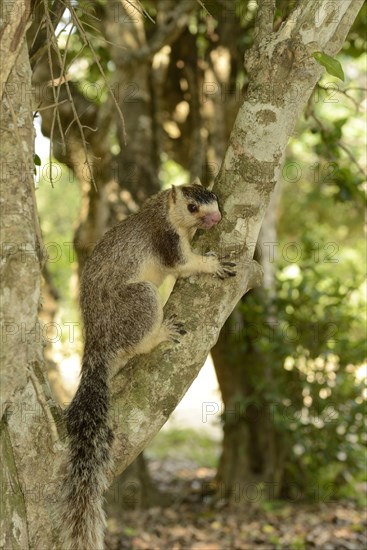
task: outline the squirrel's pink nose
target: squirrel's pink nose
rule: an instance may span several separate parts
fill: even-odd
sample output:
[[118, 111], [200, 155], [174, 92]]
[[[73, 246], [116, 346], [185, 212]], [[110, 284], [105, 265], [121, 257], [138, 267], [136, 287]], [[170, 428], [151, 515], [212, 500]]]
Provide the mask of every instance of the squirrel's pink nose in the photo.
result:
[[221, 215], [219, 211], [217, 212], [213, 212], [215, 213], [210, 214], [210, 221], [214, 224], [219, 223], [219, 222], [221, 219]]
[[206, 228], [210, 228], [217, 224], [221, 219], [221, 215], [219, 211], [208, 213], [202, 218], [202, 227]]

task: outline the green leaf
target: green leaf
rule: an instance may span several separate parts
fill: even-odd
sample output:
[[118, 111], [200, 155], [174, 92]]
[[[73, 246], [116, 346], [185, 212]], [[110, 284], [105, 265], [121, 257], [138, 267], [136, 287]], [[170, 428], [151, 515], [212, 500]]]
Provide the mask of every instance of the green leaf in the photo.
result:
[[314, 58], [318, 63], [324, 67], [329, 74], [338, 78], [343, 81], [345, 80], [344, 72], [342, 67], [339, 61], [328, 55], [320, 51], [319, 51], [312, 54]]
[[41, 166], [41, 161], [40, 157], [36, 154], [34, 156], [34, 164], [37, 166]]

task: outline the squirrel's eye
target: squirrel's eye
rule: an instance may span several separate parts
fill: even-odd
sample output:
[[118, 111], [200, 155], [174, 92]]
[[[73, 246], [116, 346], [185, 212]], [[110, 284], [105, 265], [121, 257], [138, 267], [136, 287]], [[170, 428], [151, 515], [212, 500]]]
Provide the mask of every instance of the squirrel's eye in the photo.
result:
[[194, 204], [190, 203], [187, 207], [190, 212], [193, 213], [198, 211], [198, 207]]

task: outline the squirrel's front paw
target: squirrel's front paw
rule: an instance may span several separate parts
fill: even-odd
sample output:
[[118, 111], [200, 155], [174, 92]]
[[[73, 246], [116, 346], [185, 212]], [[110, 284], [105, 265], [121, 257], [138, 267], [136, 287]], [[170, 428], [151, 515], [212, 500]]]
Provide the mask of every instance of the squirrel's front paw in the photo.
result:
[[236, 276], [236, 271], [233, 269], [236, 267], [236, 263], [223, 259], [219, 259], [219, 267], [217, 271], [216, 270], [216, 274], [219, 278], [224, 279], [228, 277], [231, 277]]
[[234, 262], [230, 261], [226, 258], [218, 258], [213, 252], [209, 252], [204, 255], [207, 272], [212, 273], [222, 279], [224, 279], [227, 277], [231, 277], [236, 275], [236, 271], [233, 269], [236, 265]]
[[230, 262], [227, 258], [218, 258], [214, 252], [208, 252], [204, 255], [205, 261], [205, 272], [214, 274], [221, 279], [225, 279], [227, 277], [233, 277], [236, 275], [236, 271], [233, 268], [237, 266], [234, 262]]
[[178, 321], [177, 320], [177, 315], [173, 313], [170, 317], [166, 318], [163, 322], [164, 327], [167, 334], [167, 340], [171, 341], [175, 343], [180, 343], [179, 337], [188, 333], [184, 328], [184, 324]]

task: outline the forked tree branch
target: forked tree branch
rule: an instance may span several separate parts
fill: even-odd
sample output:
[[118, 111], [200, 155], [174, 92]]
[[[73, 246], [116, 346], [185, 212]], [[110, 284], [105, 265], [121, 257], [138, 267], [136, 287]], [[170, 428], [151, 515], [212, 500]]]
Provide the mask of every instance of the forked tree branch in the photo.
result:
[[223, 163], [214, 188], [218, 196], [224, 217], [220, 227], [199, 238], [195, 245], [202, 252], [213, 250], [220, 254], [232, 254], [237, 260], [237, 277], [226, 281], [204, 276], [194, 277], [177, 283], [166, 307], [166, 314], [177, 313], [184, 322], [188, 333], [175, 348], [161, 346], [147, 357], [135, 358], [111, 380], [114, 397], [114, 427], [117, 437], [114, 454], [118, 471], [122, 471], [139, 453], [163, 425], [198, 373], [209, 351], [216, 341], [221, 328], [242, 295], [261, 282], [261, 269], [252, 259], [261, 224], [275, 186], [279, 179], [286, 146], [314, 88], [323, 71], [309, 53], [317, 42], [317, 49], [336, 52], [341, 48], [347, 33], [364, 0], [344, 0], [341, 4], [327, 0], [309, 0], [302, 4], [305, 10], [297, 10], [269, 40], [254, 45], [247, 58], [250, 83], [247, 96], [238, 114]]
[[[34, 11], [35, 15], [35, 20], [38, 25], [29, 50], [29, 55], [32, 69], [37, 62], [46, 52], [49, 44], [48, 39], [48, 26], [44, 16], [44, 4], [41, 0], [37, 0]], [[66, 6], [61, 0], [54, 0], [53, 4], [48, 10], [52, 28], [56, 28], [61, 19], [66, 7]]]

